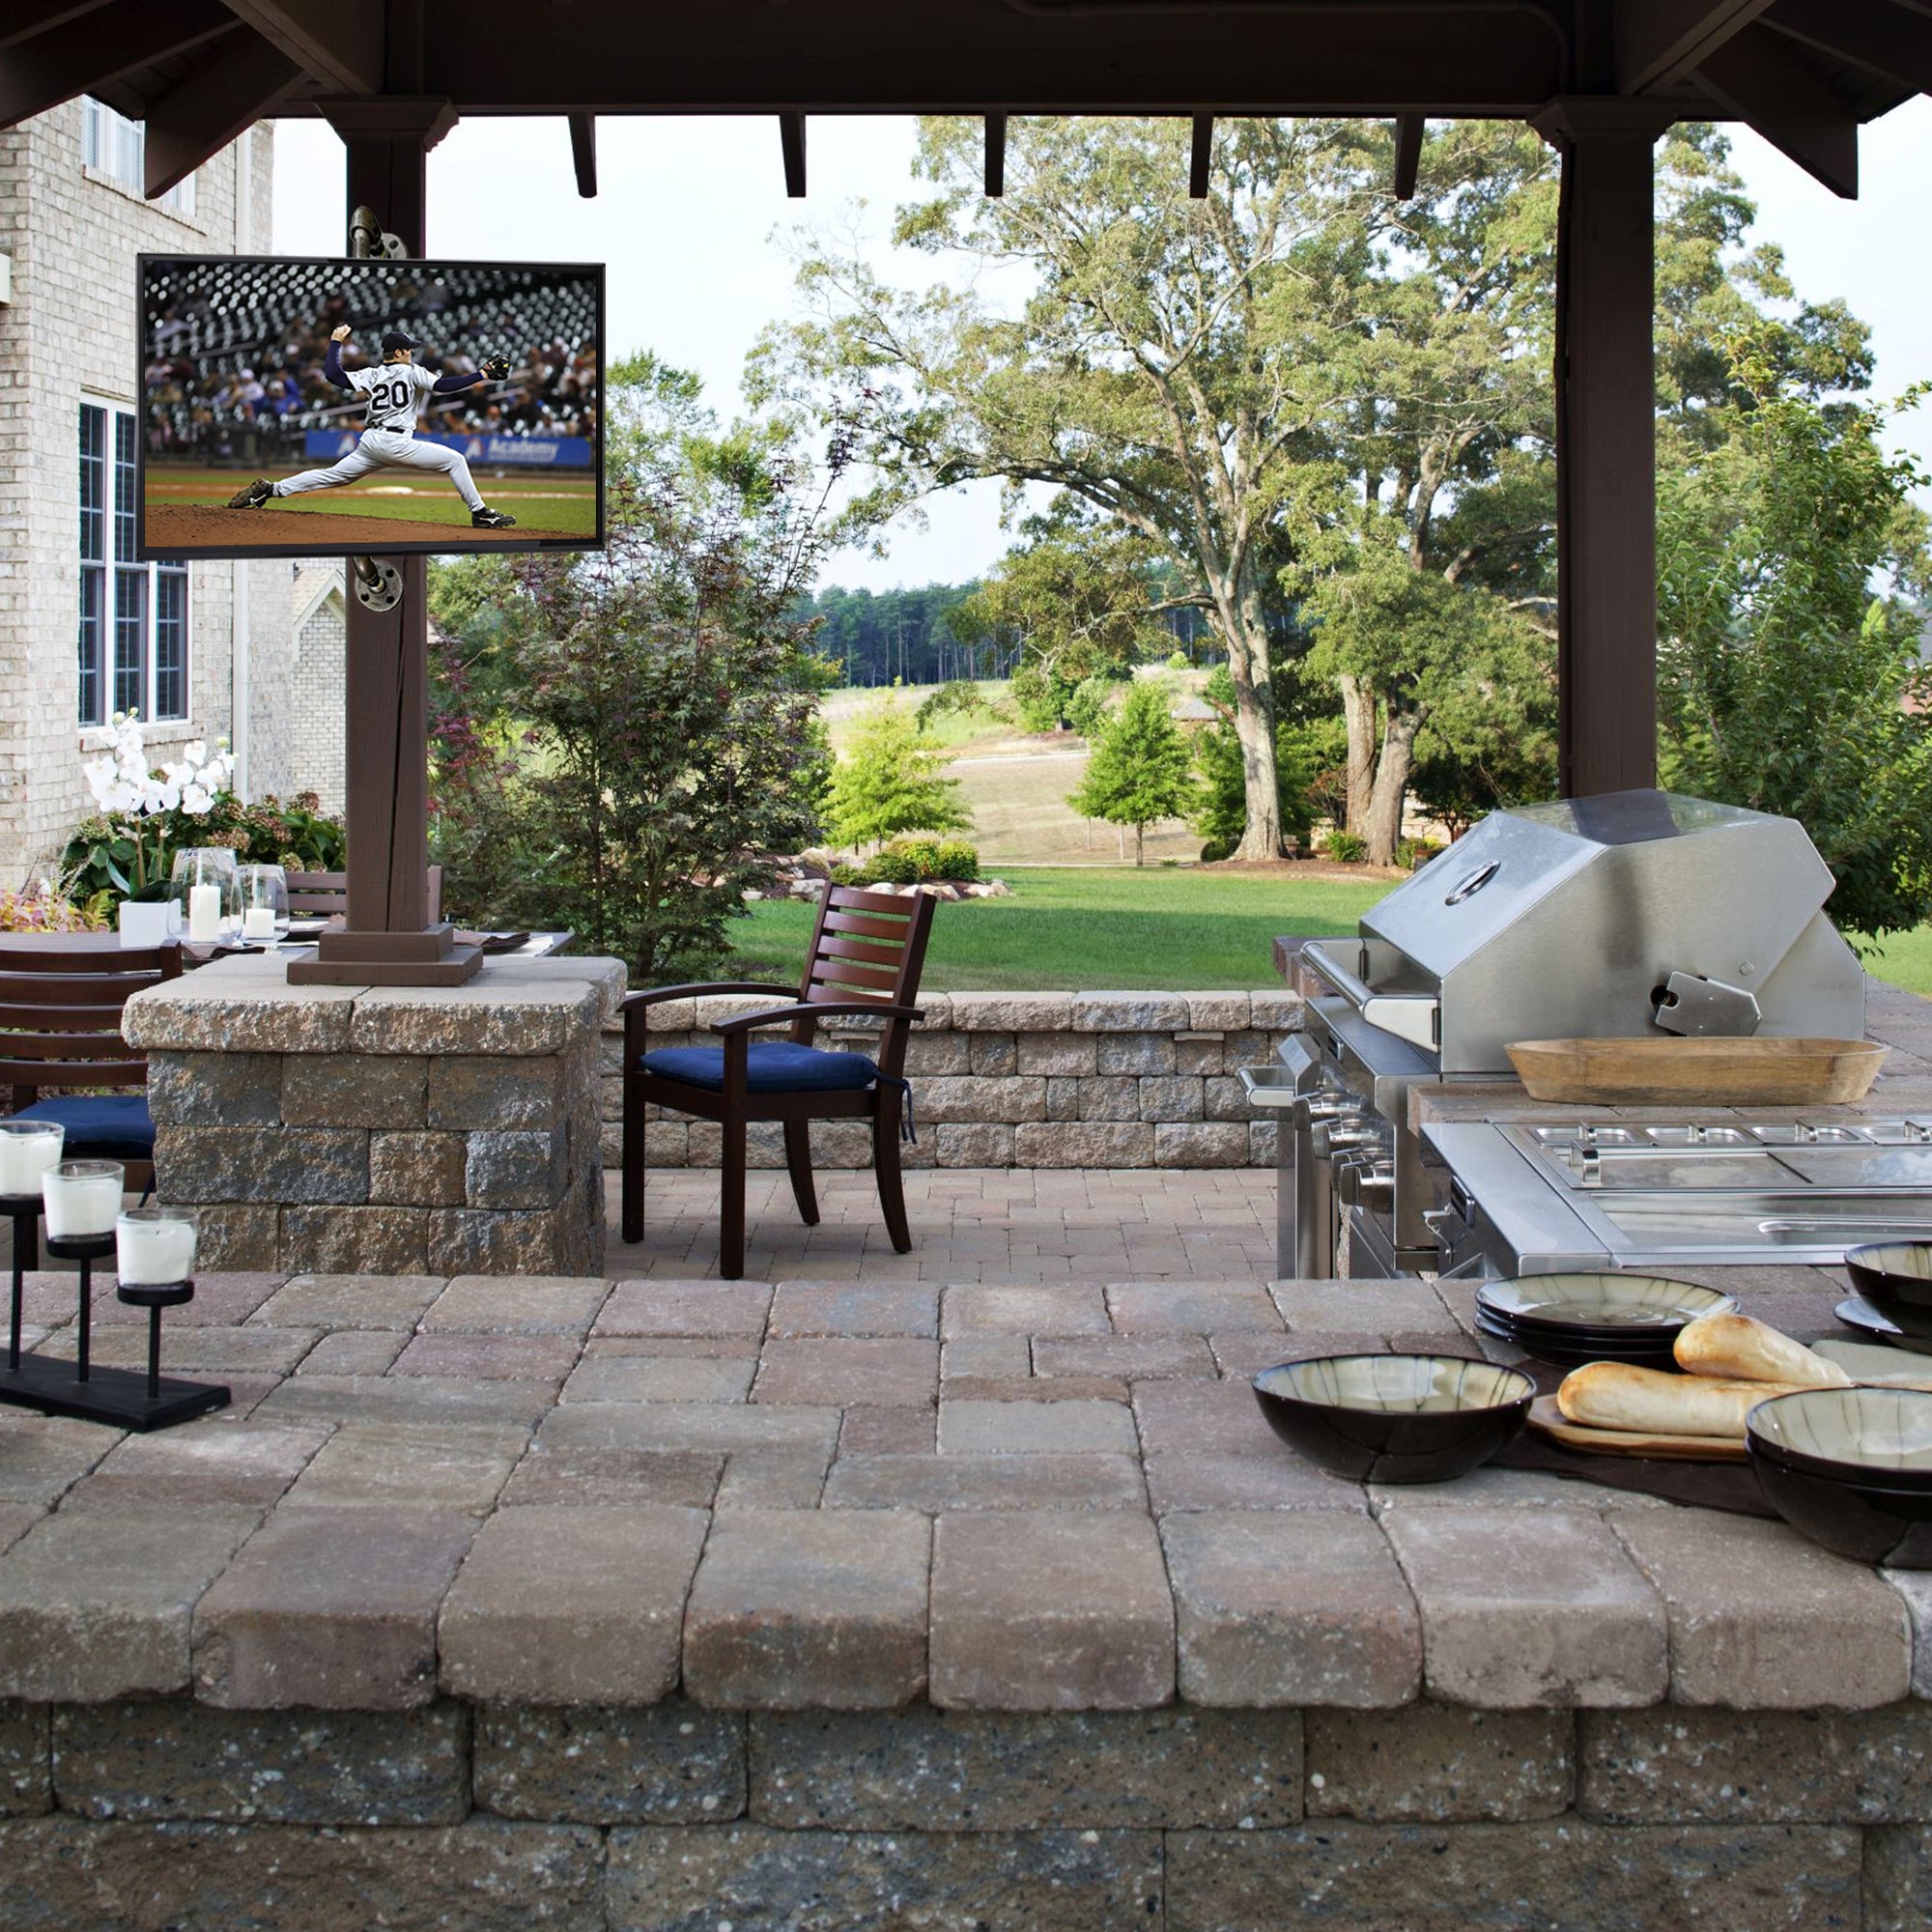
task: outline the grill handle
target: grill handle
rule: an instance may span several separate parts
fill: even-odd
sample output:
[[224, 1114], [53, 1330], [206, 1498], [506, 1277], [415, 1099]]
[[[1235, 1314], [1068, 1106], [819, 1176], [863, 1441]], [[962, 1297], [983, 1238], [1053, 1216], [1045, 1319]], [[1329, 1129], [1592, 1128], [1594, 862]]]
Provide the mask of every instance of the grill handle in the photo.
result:
[[1302, 945], [1299, 955], [1343, 998], [1349, 1002], [1368, 1023], [1430, 1053], [1439, 1049], [1439, 1001], [1434, 995], [1379, 993], [1331, 956], [1322, 942], [1310, 940]]

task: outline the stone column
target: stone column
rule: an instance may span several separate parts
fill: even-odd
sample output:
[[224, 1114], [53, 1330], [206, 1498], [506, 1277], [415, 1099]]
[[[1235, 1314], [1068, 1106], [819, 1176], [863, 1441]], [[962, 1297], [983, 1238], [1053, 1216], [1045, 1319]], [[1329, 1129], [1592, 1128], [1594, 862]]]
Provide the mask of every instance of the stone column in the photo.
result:
[[257, 956], [220, 961], [129, 1001], [123, 1032], [148, 1053], [159, 1199], [202, 1209], [204, 1267], [296, 1272], [596, 1274], [603, 1267], [604, 1225], [597, 1065], [600, 1033], [625, 990], [622, 963], [610, 958], [494, 959], [462, 987], [289, 986], [280, 962]]

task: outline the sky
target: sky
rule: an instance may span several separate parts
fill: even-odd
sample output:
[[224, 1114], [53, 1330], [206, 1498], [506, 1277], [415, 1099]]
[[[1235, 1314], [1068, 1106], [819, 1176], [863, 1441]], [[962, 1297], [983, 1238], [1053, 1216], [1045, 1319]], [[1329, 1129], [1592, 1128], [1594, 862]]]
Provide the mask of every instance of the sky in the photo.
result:
[[[611, 355], [645, 349], [702, 377], [710, 405], [726, 419], [735, 412], [745, 355], [767, 323], [797, 313], [795, 235], [803, 227], [841, 235], [857, 220], [884, 262], [893, 209], [913, 194], [914, 122], [898, 117], [816, 117], [809, 122], [807, 200], [786, 199], [776, 117], [634, 117], [598, 121], [598, 197], [578, 197], [562, 119], [476, 119], [461, 123], [430, 156], [428, 253], [448, 258], [607, 263]], [[1932, 271], [1922, 241], [1925, 182], [1932, 179], [1932, 99], [1919, 96], [1862, 131], [1861, 199], [1845, 203], [1743, 127], [1734, 128], [1734, 161], [1760, 212], [1754, 237], [1781, 244], [1794, 284], [1811, 301], [1837, 295], [1873, 329], [1876, 396], [1888, 399], [1932, 375]], [[996, 485], [986, 482], [932, 500], [924, 528], [896, 531], [883, 559], [850, 552], [828, 559], [821, 582], [873, 589], [977, 578], [1006, 550]], [[272, 248], [280, 254], [345, 253], [341, 142], [321, 120], [277, 121]], [[1932, 408], [1900, 420], [1895, 440], [1932, 470]], [[909, 285], [934, 271], [923, 257], [892, 264], [891, 278]]]

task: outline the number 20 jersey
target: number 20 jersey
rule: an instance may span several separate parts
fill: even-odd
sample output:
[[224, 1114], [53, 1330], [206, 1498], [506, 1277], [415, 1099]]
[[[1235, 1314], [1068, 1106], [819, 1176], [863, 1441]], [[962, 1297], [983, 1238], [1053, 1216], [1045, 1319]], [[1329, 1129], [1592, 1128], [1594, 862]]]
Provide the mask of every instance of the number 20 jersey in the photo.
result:
[[414, 431], [418, 412], [437, 379], [426, 369], [411, 363], [387, 363], [352, 372], [348, 378], [349, 385], [366, 398], [365, 431], [381, 430], [409, 435]]

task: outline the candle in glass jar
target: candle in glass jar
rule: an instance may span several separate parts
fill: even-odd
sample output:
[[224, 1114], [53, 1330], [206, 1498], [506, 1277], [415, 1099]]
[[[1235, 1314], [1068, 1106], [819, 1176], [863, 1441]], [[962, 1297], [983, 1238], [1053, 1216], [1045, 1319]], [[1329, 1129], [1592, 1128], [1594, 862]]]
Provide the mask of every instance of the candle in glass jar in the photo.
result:
[[122, 1285], [168, 1285], [186, 1281], [192, 1272], [196, 1242], [196, 1227], [191, 1217], [165, 1209], [144, 1208], [119, 1214], [115, 1227], [117, 1241], [117, 1276]]
[[220, 938], [221, 890], [216, 884], [199, 884], [191, 887], [188, 894], [189, 938], [196, 942], [213, 942]]
[[265, 906], [250, 906], [244, 911], [242, 932], [245, 939], [272, 939], [275, 935], [275, 920], [272, 908]]
[[112, 1234], [124, 1192], [125, 1171], [121, 1163], [102, 1161], [71, 1161], [48, 1169], [43, 1177], [42, 1189], [48, 1236], [66, 1238]]
[[45, 1122], [0, 1122], [0, 1196], [40, 1198], [43, 1172], [60, 1161], [64, 1140], [64, 1130], [58, 1123]]

